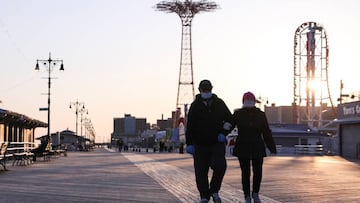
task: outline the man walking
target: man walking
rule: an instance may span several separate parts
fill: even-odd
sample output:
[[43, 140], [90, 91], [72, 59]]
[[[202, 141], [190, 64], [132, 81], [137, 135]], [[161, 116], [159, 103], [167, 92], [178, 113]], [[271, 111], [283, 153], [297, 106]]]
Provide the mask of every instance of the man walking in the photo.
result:
[[[212, 196], [214, 203], [221, 203], [219, 192], [226, 169], [227, 166], [225, 157], [226, 143], [226, 135], [230, 132], [231, 126], [231, 117], [232, 115], [224, 101], [212, 93], [212, 83], [208, 80], [202, 80], [199, 85], [200, 94], [196, 95], [196, 97], [189, 109], [187, 121], [186, 135], [187, 153], [193, 154], [196, 183], [201, 198], [200, 203], [207, 203]], [[210, 183], [209, 184], [208, 175], [209, 169], [210, 167], [213, 171]]]

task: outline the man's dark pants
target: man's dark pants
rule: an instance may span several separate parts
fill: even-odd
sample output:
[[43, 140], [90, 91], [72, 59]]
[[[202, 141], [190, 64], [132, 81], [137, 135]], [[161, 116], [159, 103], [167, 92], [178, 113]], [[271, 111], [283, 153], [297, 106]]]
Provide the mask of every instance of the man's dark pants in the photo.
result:
[[[197, 187], [200, 193], [201, 198], [210, 199], [211, 194], [219, 192], [226, 169], [227, 166], [225, 156], [225, 147], [226, 147], [224, 143], [218, 143], [213, 145], [207, 146], [195, 145], [194, 162], [195, 174]], [[213, 169], [213, 173], [211, 178], [210, 185], [209, 183], [208, 176], [209, 168]]]

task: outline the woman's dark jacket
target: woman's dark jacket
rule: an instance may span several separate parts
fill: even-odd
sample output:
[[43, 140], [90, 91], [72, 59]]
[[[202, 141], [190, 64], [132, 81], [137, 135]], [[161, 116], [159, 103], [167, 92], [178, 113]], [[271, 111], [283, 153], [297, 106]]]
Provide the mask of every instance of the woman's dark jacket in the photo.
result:
[[264, 112], [259, 109], [255, 107], [247, 107], [236, 110], [233, 115], [233, 121], [235, 125], [238, 129], [238, 134], [233, 152], [233, 155], [242, 158], [254, 158], [265, 157], [266, 153], [265, 148], [267, 147], [270, 151], [272, 153], [276, 154], [276, 146], [273, 139], [271, 130], [270, 130], [266, 116]]
[[202, 145], [207, 146], [215, 144], [218, 142], [217, 138], [220, 132], [226, 136], [230, 131], [223, 129], [224, 122], [228, 122], [231, 123], [231, 118], [232, 114], [222, 99], [218, 98], [214, 93], [211, 98], [206, 100], [203, 99], [200, 94], [198, 94], [189, 109], [187, 120], [186, 133], [186, 145]]

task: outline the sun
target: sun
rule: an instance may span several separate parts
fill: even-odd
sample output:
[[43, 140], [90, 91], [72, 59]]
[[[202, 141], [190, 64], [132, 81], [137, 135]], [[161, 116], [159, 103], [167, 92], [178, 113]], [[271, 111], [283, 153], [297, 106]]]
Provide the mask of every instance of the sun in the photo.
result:
[[323, 91], [321, 81], [318, 79], [308, 79], [306, 84], [307, 86], [306, 90], [312, 93], [319, 94]]

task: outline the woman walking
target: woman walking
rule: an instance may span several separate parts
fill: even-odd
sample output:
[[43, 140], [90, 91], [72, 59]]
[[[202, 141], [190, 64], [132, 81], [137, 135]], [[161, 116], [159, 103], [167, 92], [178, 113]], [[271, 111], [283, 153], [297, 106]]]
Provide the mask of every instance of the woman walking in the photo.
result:
[[[250, 92], [246, 92], [243, 96], [243, 107], [235, 111], [233, 115], [233, 121], [238, 130], [238, 134], [233, 152], [233, 155], [237, 157], [239, 161], [242, 175], [242, 185], [246, 203], [251, 203], [251, 196], [255, 203], [261, 203], [259, 196], [260, 185], [262, 178], [262, 172], [263, 158], [266, 157], [266, 146], [272, 154], [277, 154], [276, 148], [268, 122], [265, 113], [258, 108], [255, 107], [256, 100], [254, 94]], [[253, 179], [252, 192], [250, 197], [250, 183], [251, 167], [252, 165]]]

